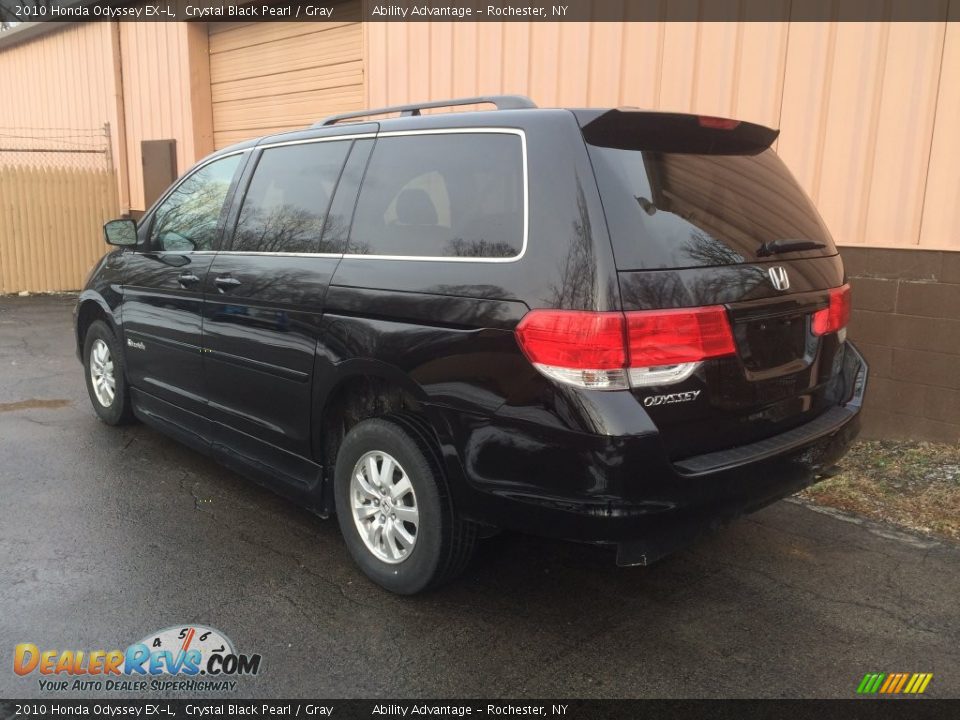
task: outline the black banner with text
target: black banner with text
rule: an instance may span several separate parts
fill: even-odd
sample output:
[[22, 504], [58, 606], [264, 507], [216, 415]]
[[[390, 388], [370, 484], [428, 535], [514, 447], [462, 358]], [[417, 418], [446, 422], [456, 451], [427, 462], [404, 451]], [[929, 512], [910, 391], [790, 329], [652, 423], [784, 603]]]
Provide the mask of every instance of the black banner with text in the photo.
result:
[[249, 21], [299, 21], [334, 22], [357, 19], [358, 5], [360, 21], [393, 22], [455, 21], [460, 22], [520, 22], [725, 21], [829, 21], [852, 22], [877, 21], [960, 21], [960, 8], [944, 0], [913, 0], [909, 2], [885, 2], [881, 0], [826, 0], [743, 2], [736, 0], [584, 0], [540, 3], [522, 0], [450, 0], [376, 2], [372, 0], [355, 2], [264, 0], [252, 2], [229, 0], [171, 0], [156, 2], [133, 0], [0, 0], [0, 19], [5, 23], [64, 21], [195, 21], [218, 22]]
[[328, 718], [390, 720], [436, 717], [471, 718], [550, 718], [568, 720], [696, 720], [707, 718], [722, 720], [900, 720], [935, 720], [958, 716], [960, 700], [919, 699], [909, 701], [845, 700], [469, 700], [87, 700], [44, 699], [40, 700], [0, 701], [0, 720], [11, 718], [54, 718], [77, 717], [117, 718], [277, 718]]

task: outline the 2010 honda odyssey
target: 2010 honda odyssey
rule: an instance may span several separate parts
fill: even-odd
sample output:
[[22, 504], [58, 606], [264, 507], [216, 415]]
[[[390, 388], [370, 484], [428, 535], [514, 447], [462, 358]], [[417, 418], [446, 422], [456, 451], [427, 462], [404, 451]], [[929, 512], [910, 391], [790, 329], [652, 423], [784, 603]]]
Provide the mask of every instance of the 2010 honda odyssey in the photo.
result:
[[[103, 420], [114, 425], [137, 418], [324, 515], [335, 512], [351, 555], [370, 578], [392, 591], [414, 594], [462, 571], [479, 537], [498, 528], [617, 545], [621, 565], [648, 564], [710, 527], [788, 495], [828, 473], [856, 435], [868, 368], [845, 334], [851, 299], [839, 254], [814, 207], [770, 148], [778, 132], [737, 120], [626, 110], [537, 109], [527, 98], [503, 96], [375, 110], [329, 118], [306, 130], [263, 137], [220, 150], [190, 169], [136, 224], [124, 219], [106, 224], [107, 241], [117, 246], [94, 268], [75, 312], [77, 341], [93, 406]], [[420, 115], [425, 107], [493, 103], [497, 110]], [[401, 116], [367, 123], [360, 118], [392, 112]]]

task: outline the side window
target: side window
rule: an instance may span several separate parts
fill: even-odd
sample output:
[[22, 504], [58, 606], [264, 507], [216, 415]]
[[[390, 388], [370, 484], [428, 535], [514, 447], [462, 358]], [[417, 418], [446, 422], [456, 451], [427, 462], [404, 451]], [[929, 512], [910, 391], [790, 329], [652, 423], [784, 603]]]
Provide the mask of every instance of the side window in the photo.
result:
[[321, 248], [321, 236], [331, 199], [350, 146], [351, 141], [328, 141], [270, 148], [263, 151], [243, 201], [231, 248], [235, 251], [304, 253], [333, 251]]
[[522, 146], [520, 137], [512, 133], [452, 133], [383, 137], [378, 139], [363, 181], [348, 245], [348, 253], [418, 257], [467, 257], [506, 258], [518, 255], [522, 249], [524, 229], [524, 199]]
[[243, 157], [241, 153], [209, 163], [189, 176], [164, 200], [155, 213], [150, 235], [150, 248], [156, 250], [178, 251], [209, 250], [213, 249], [217, 227], [230, 185]]

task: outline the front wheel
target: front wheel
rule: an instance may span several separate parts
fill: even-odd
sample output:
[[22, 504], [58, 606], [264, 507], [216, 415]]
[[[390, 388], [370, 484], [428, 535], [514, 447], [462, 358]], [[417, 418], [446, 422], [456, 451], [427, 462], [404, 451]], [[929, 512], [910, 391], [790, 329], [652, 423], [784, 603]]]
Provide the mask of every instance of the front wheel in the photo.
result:
[[84, 343], [84, 363], [86, 384], [93, 408], [100, 419], [110, 425], [119, 425], [131, 423], [134, 418], [130, 403], [129, 392], [126, 382], [124, 361], [119, 344], [111, 328], [101, 320], [92, 323], [87, 331]]
[[401, 594], [412, 594], [434, 587], [459, 574], [469, 560], [476, 543], [475, 525], [459, 518], [448, 495], [441, 468], [430, 460], [430, 450], [398, 424], [387, 419], [370, 419], [357, 424], [347, 434], [337, 454], [334, 482], [335, 505], [340, 527], [350, 554], [366, 575], [386, 589]]

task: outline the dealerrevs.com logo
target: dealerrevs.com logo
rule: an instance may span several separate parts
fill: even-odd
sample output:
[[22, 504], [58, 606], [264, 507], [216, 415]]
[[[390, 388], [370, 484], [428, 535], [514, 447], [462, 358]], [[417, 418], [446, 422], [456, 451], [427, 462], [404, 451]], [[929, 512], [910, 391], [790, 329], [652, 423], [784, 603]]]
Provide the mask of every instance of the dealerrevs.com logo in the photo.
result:
[[24, 677], [35, 677], [42, 692], [93, 691], [137, 692], [142, 691], [231, 691], [236, 689], [238, 676], [257, 675], [260, 670], [261, 654], [237, 654], [231, 641], [216, 629], [198, 625], [172, 626], [150, 635], [122, 650], [72, 650], [42, 649], [33, 643], [19, 643], [14, 650], [14, 673]]

